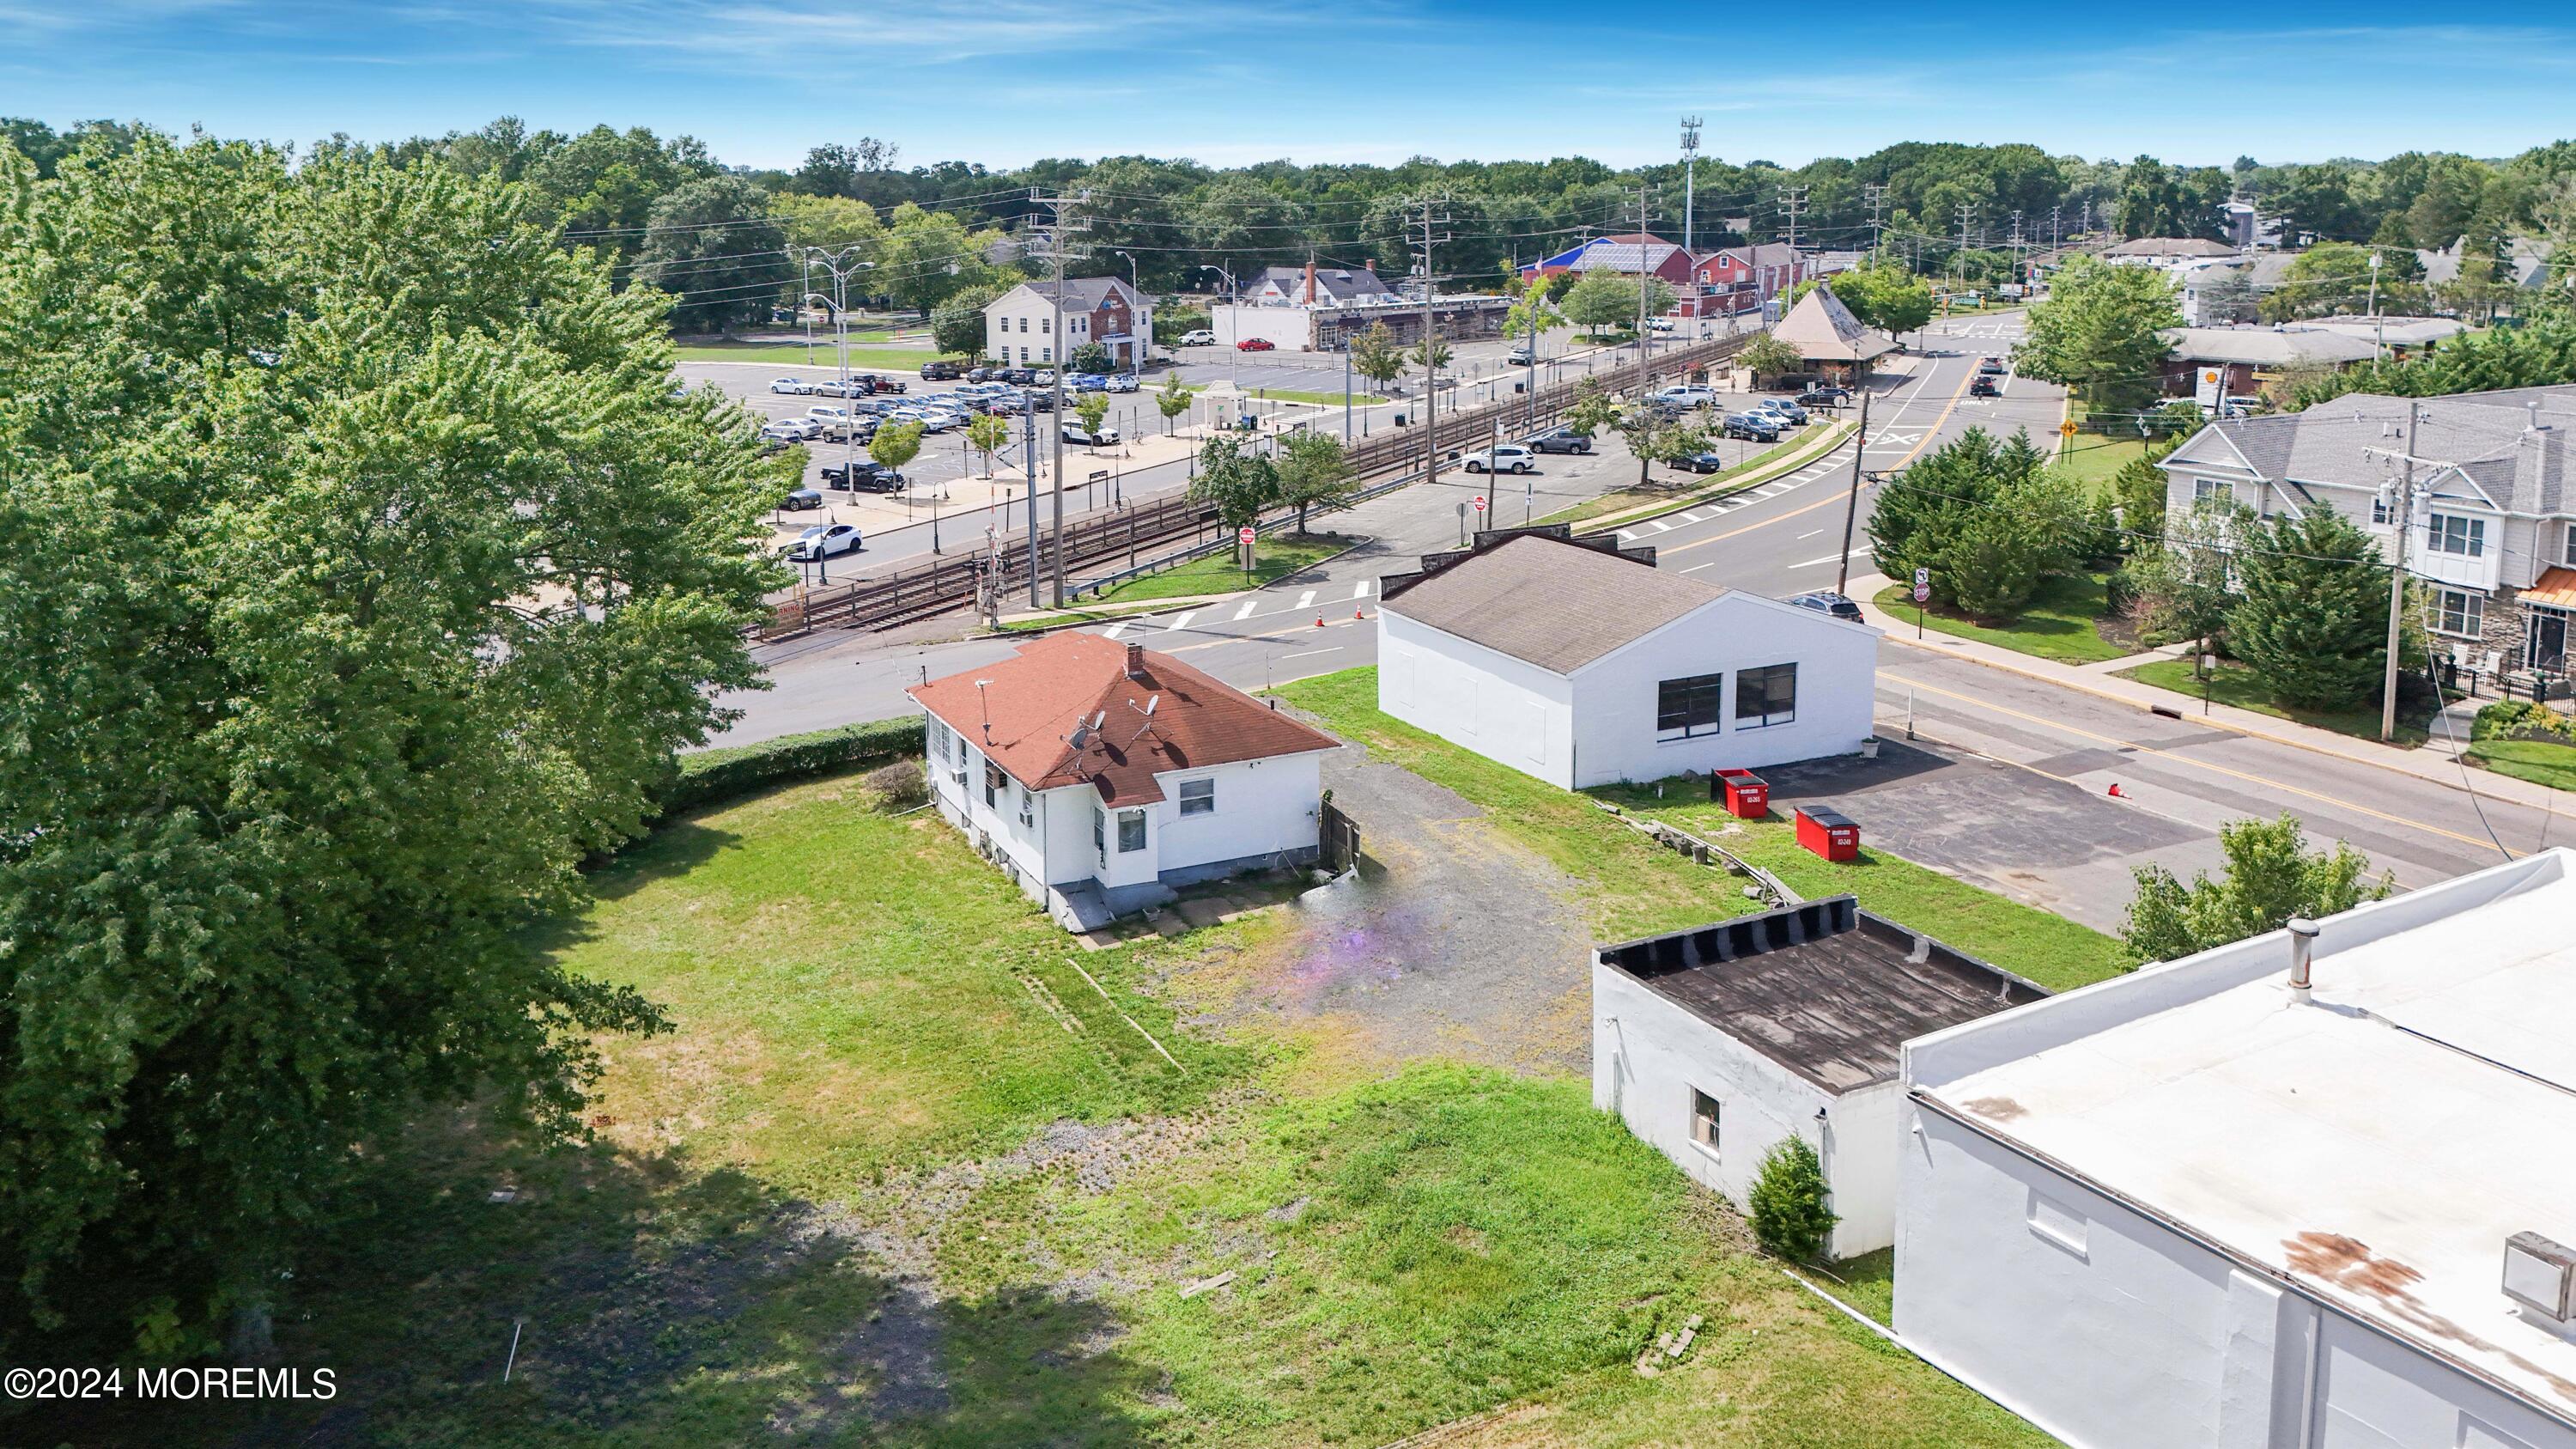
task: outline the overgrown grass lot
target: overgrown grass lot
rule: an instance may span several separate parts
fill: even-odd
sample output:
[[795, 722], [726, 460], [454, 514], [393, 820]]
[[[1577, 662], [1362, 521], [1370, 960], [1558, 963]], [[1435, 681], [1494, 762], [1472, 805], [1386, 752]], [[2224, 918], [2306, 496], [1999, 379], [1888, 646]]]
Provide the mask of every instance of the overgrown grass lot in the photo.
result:
[[[772, 1441], [903, 1446], [1375, 1445], [1468, 1419], [1443, 1445], [2044, 1445], [2043, 1436], [1822, 1305], [1751, 1248], [1735, 1215], [1590, 1104], [1587, 1081], [1460, 1065], [1428, 1041], [1414, 1060], [1356, 1082], [1297, 1072], [1298, 1038], [1249, 1022], [1217, 1030], [1168, 992], [1193, 963], [1266, 950], [1280, 912], [1090, 952], [1048, 923], [930, 811], [899, 812], [849, 774], [782, 787], [670, 821], [597, 872], [595, 905], [528, 942], [663, 1005], [671, 1033], [606, 1042], [591, 1145], [548, 1154], [510, 1145], [472, 1117], [439, 1120], [377, 1150], [385, 1167], [352, 1222], [315, 1238], [279, 1341], [287, 1362], [339, 1372], [336, 1401], [127, 1410], [119, 1442], [687, 1447]], [[1602, 809], [1377, 717], [1372, 679], [1363, 670], [1287, 686], [1288, 698], [1470, 800], [1594, 890], [1605, 934], [1644, 932], [1740, 909], [1734, 883], [1650, 846]], [[1845, 870], [1867, 899], [2015, 968], [2061, 984], [2091, 968], [2080, 931], [1876, 854]], [[1700, 1316], [1696, 1345], [1649, 1379], [1632, 1366], [1656, 1334]]]
[[[2378, 741], [2382, 713], [2377, 702], [2338, 711], [2297, 708], [2277, 704], [2265, 689], [2256, 670], [2238, 661], [2222, 658], [2205, 683], [2192, 659], [2158, 660], [2119, 671], [2119, 675], [2187, 697], [2239, 708], [2372, 741]], [[2409, 707], [2402, 692], [2394, 744], [2407, 749], [2424, 744], [2433, 708], [2428, 704]]]
[[[1948, 607], [1930, 606], [1922, 612], [1921, 626], [1931, 631], [1990, 644], [2062, 663], [2081, 664], [2119, 658], [2133, 650], [2103, 636], [2096, 625], [2109, 614], [2103, 573], [2054, 576], [2042, 582], [2025, 608], [2014, 618], [1982, 621]], [[1909, 580], [1888, 585], [1873, 600], [1899, 626], [1914, 626], [1918, 616]]]

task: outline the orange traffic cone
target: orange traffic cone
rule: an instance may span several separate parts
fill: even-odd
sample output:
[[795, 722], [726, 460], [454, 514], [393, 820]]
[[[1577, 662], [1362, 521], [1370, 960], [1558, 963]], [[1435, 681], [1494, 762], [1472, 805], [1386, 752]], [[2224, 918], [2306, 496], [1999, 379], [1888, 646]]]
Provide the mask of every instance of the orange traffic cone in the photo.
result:
[[2107, 796], [2114, 798], [2127, 798], [2118, 783], [2114, 782], [2108, 787]]
[[1325, 620], [1320, 613], [1315, 620], [1315, 627], [1320, 628], [1325, 627]]
[[1365, 621], [1364, 607], [1355, 607], [1354, 612], [1354, 620]]

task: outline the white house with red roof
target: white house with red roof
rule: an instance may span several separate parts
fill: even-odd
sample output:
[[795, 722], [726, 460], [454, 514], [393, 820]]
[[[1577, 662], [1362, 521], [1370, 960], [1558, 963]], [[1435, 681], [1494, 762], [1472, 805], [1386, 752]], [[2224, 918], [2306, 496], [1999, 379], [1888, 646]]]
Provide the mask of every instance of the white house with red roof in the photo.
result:
[[1128, 913], [1172, 900], [1178, 887], [1273, 866], [1305, 864], [1317, 856], [1321, 802], [1320, 760], [1339, 741], [1166, 655], [1083, 632], [1065, 632], [1024, 643], [1012, 658], [923, 683], [907, 691], [927, 712], [926, 744], [934, 804], [1007, 876], [1069, 929], [1090, 930]]

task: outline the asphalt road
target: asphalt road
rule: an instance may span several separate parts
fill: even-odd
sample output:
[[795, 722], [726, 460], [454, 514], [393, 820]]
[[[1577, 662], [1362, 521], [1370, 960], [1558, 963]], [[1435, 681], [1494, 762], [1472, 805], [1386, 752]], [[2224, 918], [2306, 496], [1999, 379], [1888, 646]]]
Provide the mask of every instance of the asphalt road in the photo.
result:
[[[1775, 799], [1834, 798], [1878, 841], [1903, 854], [2104, 929], [2116, 928], [2135, 867], [2153, 862], [2183, 875], [2218, 867], [2217, 826], [2250, 815], [2296, 814], [2318, 839], [2345, 838], [2413, 887], [2501, 858], [2488, 830], [2517, 852], [2576, 836], [2544, 812], [2485, 800], [2440, 783], [2144, 712], [2101, 697], [1914, 648], [1893, 636], [1882, 647], [1876, 706], [1886, 747], [1879, 762], [1835, 761], [1781, 773]], [[1504, 525], [1519, 521], [1518, 483], [1539, 515], [1632, 481], [1635, 465], [1611, 442], [1592, 458], [1548, 457], [1546, 470], [1524, 481], [1450, 475], [1373, 500], [1333, 523], [1371, 542], [1289, 583], [1212, 604], [1183, 606], [1099, 630], [1179, 655], [1220, 678], [1249, 689], [1375, 662], [1375, 581], [1459, 540], [1459, 504], [1484, 494]], [[1816, 464], [1719, 504], [1694, 508], [1629, 532], [1657, 547], [1660, 566], [1777, 596], [1833, 584], [1850, 495], [1849, 445]], [[904, 685], [1009, 654], [1013, 640], [913, 640], [832, 634], [767, 649], [774, 691], [729, 701], [750, 711], [728, 740], [746, 740], [905, 711]], [[1865, 469], [1892, 471], [1971, 426], [2052, 434], [2063, 407], [2058, 389], [2010, 377], [1994, 401], [1965, 396], [1980, 357], [2006, 353], [2020, 319], [2009, 313], [1927, 328], [1913, 373], [1873, 396]], [[1868, 571], [1865, 538], [1855, 540], [1854, 574]]]

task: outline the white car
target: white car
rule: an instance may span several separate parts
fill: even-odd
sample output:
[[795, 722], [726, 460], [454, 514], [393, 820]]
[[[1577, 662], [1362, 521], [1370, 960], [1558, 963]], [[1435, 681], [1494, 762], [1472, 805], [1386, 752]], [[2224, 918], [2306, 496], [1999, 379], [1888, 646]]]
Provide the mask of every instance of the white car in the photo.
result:
[[1178, 346], [1214, 346], [1217, 340], [1212, 330], [1198, 329], [1187, 332], [1180, 337]]
[[781, 418], [764, 425], [761, 431], [762, 436], [784, 442], [801, 442], [820, 436], [820, 428], [803, 418]]
[[1078, 420], [1064, 422], [1061, 426], [1061, 436], [1064, 441], [1088, 446], [1111, 445], [1119, 442], [1121, 436], [1114, 427], [1103, 425], [1096, 434], [1087, 431]]
[[1118, 373], [1110, 376], [1106, 383], [1106, 391], [1115, 394], [1126, 394], [1137, 393], [1141, 386], [1139, 378], [1133, 373]]
[[1649, 319], [1647, 325], [1650, 330], [1661, 333], [1675, 332], [1677, 324], [1674, 318], [1666, 317], [1656, 317]]
[[1528, 447], [1516, 444], [1504, 444], [1465, 455], [1463, 468], [1470, 473], [1487, 472], [1525, 474], [1533, 471], [1535, 464], [1533, 452]]
[[963, 425], [965, 418], [964, 414], [948, 409], [923, 409], [919, 424], [925, 433], [940, 433]]
[[1679, 407], [1694, 408], [1714, 405], [1715, 395], [1712, 389], [1706, 386], [1688, 385], [1677, 385], [1659, 390], [1655, 395], [1657, 399]]
[[780, 377], [769, 383], [769, 391], [774, 394], [801, 395], [811, 395], [814, 391], [814, 384], [809, 380], [793, 377]]
[[782, 551], [782, 556], [790, 561], [811, 562], [858, 550], [861, 546], [861, 531], [858, 526], [844, 523], [808, 527]]
[[845, 407], [826, 405], [815, 405], [807, 409], [803, 420], [819, 428], [847, 428], [852, 418], [852, 413]]

